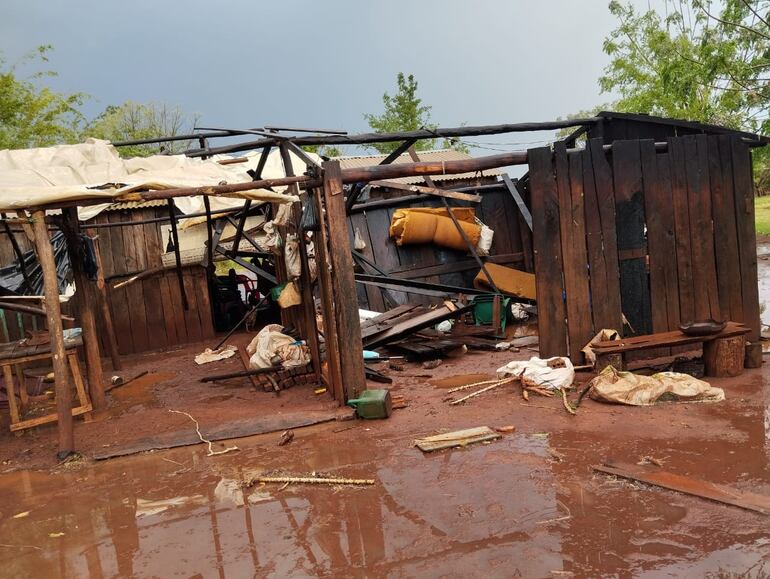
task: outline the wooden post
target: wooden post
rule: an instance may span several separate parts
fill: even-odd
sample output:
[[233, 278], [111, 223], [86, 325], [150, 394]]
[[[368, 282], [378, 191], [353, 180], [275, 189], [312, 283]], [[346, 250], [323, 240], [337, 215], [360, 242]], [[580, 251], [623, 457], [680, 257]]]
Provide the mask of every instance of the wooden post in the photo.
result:
[[366, 387], [364, 369], [360, 323], [351, 249], [349, 237], [341, 173], [339, 162], [334, 161], [324, 163], [324, 186], [323, 193], [328, 225], [328, 246], [330, 250], [327, 263], [322, 265], [331, 267], [331, 277], [337, 333], [337, 344], [327, 344], [327, 348], [337, 348], [340, 358], [341, 374], [346, 400], [356, 398]]
[[76, 207], [70, 207], [62, 209], [62, 229], [64, 233], [77, 290], [78, 320], [81, 327], [85, 353], [90, 398], [94, 409], [102, 409], [106, 405], [101, 358], [95, 312], [96, 300], [91, 283], [88, 279], [84, 269], [83, 258], [85, 249], [80, 234]]
[[47, 320], [50, 337], [55, 381], [55, 394], [58, 419], [58, 455], [60, 459], [66, 458], [74, 449], [73, 418], [71, 412], [71, 397], [68, 367], [64, 343], [59, 292], [55, 261], [45, 220], [45, 211], [36, 209], [32, 214], [35, 243], [39, 262], [42, 270], [46, 305]]
[[104, 278], [104, 274], [99, 245], [98, 236], [94, 236], [92, 230], [89, 230], [89, 235], [93, 236], [95, 257], [98, 270], [96, 285], [96, 291], [103, 322], [107, 335], [105, 340], [110, 357], [113, 369], [117, 371], [122, 371], [122, 366], [112, 318], [110, 309], [109, 290]]

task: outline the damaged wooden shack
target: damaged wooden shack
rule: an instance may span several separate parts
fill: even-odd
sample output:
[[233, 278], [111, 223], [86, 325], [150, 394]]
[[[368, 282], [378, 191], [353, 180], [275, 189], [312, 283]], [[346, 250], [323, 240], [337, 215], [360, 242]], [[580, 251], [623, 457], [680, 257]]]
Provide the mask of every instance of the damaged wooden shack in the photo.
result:
[[[639, 115], [603, 113], [588, 119], [360, 135], [284, 130], [258, 131], [259, 140], [214, 146], [212, 140], [239, 137], [256, 131], [209, 131], [174, 138], [199, 142], [179, 162], [184, 181], [125, 178], [107, 183], [103, 179], [51, 188], [31, 182], [4, 204], [5, 257], [14, 259], [17, 276], [27, 279], [34, 262], [41, 274], [44, 291], [35, 311], [20, 311], [20, 297], [35, 292], [33, 283], [4, 288], [4, 320], [16, 320], [7, 328], [4, 376], [11, 413], [19, 423], [25, 393], [17, 404], [11, 369], [35, 355], [53, 359], [60, 454], [75, 450], [71, 416], [104, 407], [102, 355], [108, 353], [117, 367], [121, 355], [197, 341], [234, 326], [236, 315], [220, 327], [222, 284], [214, 263], [229, 259], [249, 271], [264, 288], [296, 289], [296, 305], [280, 309], [281, 324], [306, 342], [310, 357], [308, 382], [325, 385], [340, 405], [366, 388], [362, 349], [392, 344], [421, 331], [426, 344], [444, 339], [432, 329], [438, 322], [470, 313], [481, 300], [492, 303], [492, 326], [499, 329], [511, 303], [537, 304], [540, 356], [565, 355], [583, 364], [582, 349], [600, 329], [616, 329], [624, 339], [606, 346], [606, 354], [622, 358], [647, 350], [659, 355], [682, 345], [680, 324], [710, 319], [730, 321], [728, 336], [746, 340], [746, 364], [761, 361], [750, 149], [766, 144], [764, 138], [719, 127]], [[452, 138], [572, 128], [570, 135], [551, 146], [474, 158], [449, 152], [414, 152], [419, 139]], [[390, 155], [323, 160], [302, 150], [303, 145], [363, 145], [375, 142], [397, 143]], [[284, 254], [267, 251], [256, 235], [280, 213], [279, 236], [295, 235], [299, 275], [289, 276]], [[66, 246], [76, 290], [72, 303], [59, 304], [64, 284], [53, 251], [58, 238]], [[186, 251], [181, 248], [182, 223], [196, 220], [203, 231]], [[15, 341], [45, 325], [50, 343], [32, 347]], [[93, 244], [99, 273], [88, 273], [86, 261]], [[238, 169], [218, 179], [197, 171]], [[78, 349], [84, 350], [85, 378], [79, 378]], [[491, 244], [480, 245], [484, 227], [492, 231]], [[81, 338], [65, 332], [65, 324], [83, 329]], [[470, 333], [448, 337], [460, 342], [474, 341]], [[527, 170], [516, 179], [508, 175], [519, 165]], [[362, 324], [359, 309], [375, 312]], [[34, 246], [37, 260], [24, 253]], [[72, 409], [73, 391], [81, 404]], [[34, 316], [26, 322], [15, 314]]]

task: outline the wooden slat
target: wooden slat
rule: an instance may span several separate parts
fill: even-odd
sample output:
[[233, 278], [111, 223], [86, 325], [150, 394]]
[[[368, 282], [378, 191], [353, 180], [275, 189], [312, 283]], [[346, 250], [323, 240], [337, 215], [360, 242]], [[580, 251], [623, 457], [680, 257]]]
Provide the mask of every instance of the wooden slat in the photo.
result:
[[545, 357], [567, 354], [566, 310], [562, 294], [562, 267], [561, 244], [559, 225], [559, 198], [553, 169], [552, 152], [547, 146], [528, 150], [532, 199], [533, 235], [538, 313], [538, 327], [540, 339], [540, 356]]
[[[131, 317], [126, 288], [109, 291], [110, 307], [115, 327], [115, 331], [120, 353], [124, 355], [136, 351], [131, 330]], [[106, 272], [105, 277], [131, 271], [126, 268], [123, 232], [121, 227], [112, 227], [100, 230], [100, 235], [104, 240], [109, 242], [105, 247], [103, 253]], [[108, 222], [118, 222], [122, 220], [119, 212], [108, 212]]]
[[383, 180], [369, 182], [371, 185], [385, 188], [411, 192], [440, 197], [449, 198], [457, 200], [477, 203], [481, 201], [481, 196], [476, 194], [472, 194], [442, 189], [434, 187], [428, 187]]
[[709, 167], [714, 231], [717, 278], [721, 315], [733, 320], [743, 320], [742, 288], [738, 237], [736, 218], [736, 208], [733, 183], [732, 158], [730, 137], [726, 135], [708, 137]]
[[622, 330], [617, 242], [615, 226], [615, 205], [611, 171], [604, 152], [602, 139], [591, 139], [583, 153], [584, 194], [587, 247], [590, 272], [591, 305], [594, 328]]
[[694, 303], [696, 320], [722, 319], [719, 311], [718, 292], [715, 263], [711, 216], [711, 197], [709, 187], [707, 139], [705, 135], [690, 135], [683, 137], [687, 177], [693, 276], [693, 283], [695, 288]]
[[[194, 277], [195, 273], [193, 269], [186, 267], [183, 271], [183, 280], [184, 288], [188, 303], [188, 309], [183, 311], [189, 342], [197, 342], [203, 339], [203, 334], [197, 309], [199, 307], [195, 290], [195, 286]], [[181, 293], [178, 288], [172, 288], [172, 291], [176, 290], [179, 294], [181, 300]]]
[[[644, 206], [639, 141], [615, 141], [612, 148], [616, 214], [617, 247], [619, 251], [644, 247], [645, 240], [644, 223]], [[649, 334], [652, 330], [649, 285], [644, 257], [620, 262], [619, 267], [621, 295], [621, 309], [629, 323], [633, 334]]]
[[[159, 280], [157, 276], [152, 276], [139, 282], [144, 300], [148, 332], [148, 349], [155, 350], [168, 347], [170, 345], [166, 331], [163, 306]], [[142, 224], [127, 228], [133, 232], [138, 241], [137, 245], [143, 253], [143, 261], [145, 269], [162, 265], [161, 248], [160, 239], [156, 232], [156, 224]], [[142, 211], [132, 211], [131, 216], [134, 221], [140, 221], [144, 216]]]
[[668, 141], [668, 148], [671, 166], [672, 197], [675, 223], [676, 255], [678, 278], [680, 313], [680, 319], [684, 322], [695, 321], [695, 290], [693, 282], [689, 208], [687, 189], [686, 164], [683, 140], [671, 137]]
[[760, 337], [760, 311], [758, 291], [758, 280], [754, 200], [754, 189], [750, 150], [746, 144], [736, 137], [732, 137], [732, 158], [734, 191], [739, 247], [743, 304], [743, 322], [752, 329], [748, 339], [753, 342], [758, 341]]
[[640, 143], [640, 150], [644, 188], [645, 216], [647, 227], [647, 240], [650, 264], [650, 289], [653, 333], [676, 329], [680, 325], [678, 285], [676, 262], [676, 248], [674, 230], [674, 217], [672, 208], [670, 163], [668, 153], [656, 154], [653, 140], [645, 140]]

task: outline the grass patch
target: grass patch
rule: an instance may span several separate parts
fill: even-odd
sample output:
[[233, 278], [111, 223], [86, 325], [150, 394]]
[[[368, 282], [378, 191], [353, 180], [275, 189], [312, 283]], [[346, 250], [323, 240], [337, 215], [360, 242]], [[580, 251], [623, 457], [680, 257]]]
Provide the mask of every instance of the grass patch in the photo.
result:
[[770, 235], [770, 196], [755, 197], [755, 213], [756, 233], [762, 235]]

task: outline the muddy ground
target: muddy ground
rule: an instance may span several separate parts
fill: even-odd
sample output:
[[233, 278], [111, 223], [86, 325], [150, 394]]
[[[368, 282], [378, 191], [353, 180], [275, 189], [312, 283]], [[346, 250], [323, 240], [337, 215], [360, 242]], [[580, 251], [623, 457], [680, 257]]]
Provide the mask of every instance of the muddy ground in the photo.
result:
[[[188, 412], [204, 426], [230, 420], [298, 413], [328, 414], [333, 408], [327, 397], [314, 395], [311, 386], [297, 387], [278, 396], [253, 390], [245, 379], [210, 385], [196, 381], [200, 375], [240, 368], [237, 358], [196, 368], [191, 359], [203, 345], [131, 360], [125, 374], [149, 368], [156, 376], [110, 393], [112, 409], [88, 424], [77, 420], [76, 439], [84, 460], [58, 467], [54, 464], [55, 426], [44, 426], [15, 437], [2, 428], [0, 490], [0, 577], [470, 577], [666, 576], [757, 577], [770, 575], [770, 518], [753, 512], [593, 472], [591, 466], [613, 459], [633, 464], [649, 456], [674, 472], [770, 496], [770, 375], [765, 369], [748, 371], [738, 379], [713, 379], [710, 383], [725, 389], [727, 400], [716, 404], [677, 404], [646, 408], [609, 406], [586, 399], [575, 416], [568, 415], [559, 399], [536, 397], [525, 403], [517, 385], [504, 386], [456, 407], [446, 404], [447, 384], [481, 379], [514, 357], [527, 358], [533, 352], [471, 353], [428, 371], [409, 363], [403, 372], [392, 371], [394, 393], [403, 394], [409, 405], [384, 421], [335, 421], [295, 430], [293, 443], [278, 447], [279, 432], [214, 444], [214, 451], [236, 444], [240, 450], [210, 457], [204, 444], [101, 461], [90, 460], [95, 453], [155, 434], [190, 432], [190, 419], [167, 411], [171, 408]], [[412, 445], [416, 437], [483, 425], [517, 427], [497, 441], [425, 455]], [[302, 475], [313, 473], [375, 480], [367, 487], [243, 485], [257, 475], [276, 473]]]

